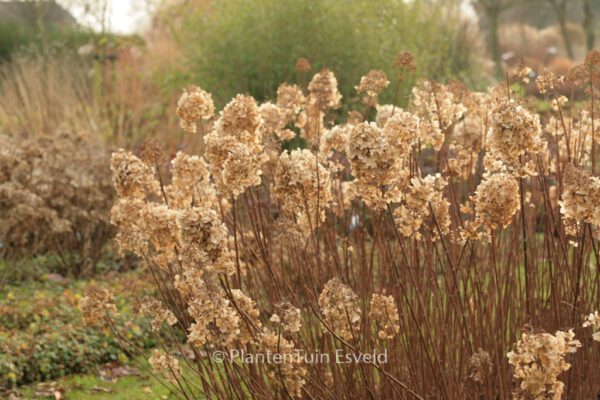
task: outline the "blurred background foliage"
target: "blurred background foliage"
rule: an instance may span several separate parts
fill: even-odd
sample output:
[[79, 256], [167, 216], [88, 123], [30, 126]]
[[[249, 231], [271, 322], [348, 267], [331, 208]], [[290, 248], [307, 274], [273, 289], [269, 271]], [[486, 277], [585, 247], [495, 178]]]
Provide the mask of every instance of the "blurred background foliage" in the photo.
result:
[[[212, 91], [218, 104], [222, 105], [237, 93], [248, 92], [260, 100], [272, 99], [279, 84], [285, 81], [301, 82], [303, 78], [294, 68], [295, 60], [305, 56], [312, 64], [314, 73], [326, 66], [336, 73], [343, 96], [347, 98], [354, 97], [354, 87], [363, 75], [372, 69], [382, 69], [393, 80], [392, 64], [396, 55], [405, 50], [413, 52], [416, 56], [418, 75], [440, 80], [456, 77], [471, 85], [481, 86], [486, 80], [481, 67], [481, 40], [458, 15], [458, 9], [438, 2], [390, 0], [377, 1], [357, 0], [350, 4], [334, 0], [217, 0], [201, 3], [191, 12], [181, 9], [180, 27], [176, 36], [182, 50], [185, 73], [180, 77], [186, 81], [193, 81]], [[172, 14], [168, 12], [163, 19], [168, 24]], [[411, 87], [413, 82], [406, 81], [403, 89]], [[388, 92], [384, 101], [391, 101], [392, 94]]]

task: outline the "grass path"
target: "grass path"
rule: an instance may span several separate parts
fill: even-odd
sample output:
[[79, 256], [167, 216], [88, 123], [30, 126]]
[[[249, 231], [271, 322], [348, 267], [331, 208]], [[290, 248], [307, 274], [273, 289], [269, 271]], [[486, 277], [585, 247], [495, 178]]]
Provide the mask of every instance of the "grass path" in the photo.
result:
[[[60, 389], [63, 394], [63, 399], [70, 400], [88, 400], [103, 399], [126, 400], [164, 400], [177, 398], [170, 394], [168, 390], [155, 380], [141, 373], [141, 376], [132, 376], [122, 377], [114, 381], [107, 381], [94, 374], [69, 376], [56, 381], [52, 386], [35, 384], [21, 387], [19, 395], [21, 399], [55, 399], [50, 388]], [[49, 396], [45, 396], [46, 392]]]

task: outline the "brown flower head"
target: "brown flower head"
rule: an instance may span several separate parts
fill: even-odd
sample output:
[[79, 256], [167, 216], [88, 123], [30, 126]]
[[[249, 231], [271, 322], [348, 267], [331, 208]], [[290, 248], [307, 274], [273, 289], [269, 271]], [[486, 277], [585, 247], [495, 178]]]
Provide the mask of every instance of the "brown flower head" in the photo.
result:
[[192, 133], [196, 133], [196, 123], [198, 119], [209, 120], [214, 116], [215, 109], [211, 94], [196, 86], [192, 85], [184, 89], [183, 93], [178, 102], [176, 111], [177, 115], [181, 118], [180, 123], [181, 127], [186, 131]]

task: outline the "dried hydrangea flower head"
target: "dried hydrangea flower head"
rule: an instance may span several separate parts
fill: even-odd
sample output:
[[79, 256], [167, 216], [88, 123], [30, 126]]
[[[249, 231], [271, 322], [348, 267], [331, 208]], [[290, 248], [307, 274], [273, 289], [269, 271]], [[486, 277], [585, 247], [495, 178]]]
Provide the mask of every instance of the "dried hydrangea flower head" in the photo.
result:
[[377, 103], [377, 97], [390, 83], [387, 77], [383, 71], [377, 70], [371, 70], [365, 76], [361, 77], [360, 83], [355, 88], [358, 93], [364, 93], [363, 102], [370, 106], [375, 106]]
[[[281, 383], [285, 386], [285, 392], [295, 398], [302, 398], [302, 390], [306, 382], [307, 369], [304, 365], [304, 359], [297, 350], [293, 342], [288, 340], [273, 332], [265, 331], [259, 336], [258, 345], [259, 350], [265, 353], [278, 354], [283, 362], [279, 363], [267, 363], [265, 364], [268, 369], [268, 375], [278, 387]], [[283, 377], [283, 382], [280, 381]]]
[[463, 105], [446, 86], [433, 81], [422, 80], [412, 89], [411, 108], [421, 119], [421, 127], [420, 138], [422, 143], [432, 145], [436, 150], [440, 149], [444, 141], [446, 131], [450, 129], [463, 115], [466, 109]]
[[393, 63], [394, 67], [398, 68], [403, 72], [407, 72], [413, 74], [416, 72], [416, 66], [414, 56], [411, 52], [403, 51], [397, 56]]
[[182, 370], [178, 359], [160, 350], [154, 350], [148, 361], [154, 372], [165, 379], [172, 384], [176, 386], [182, 374]]
[[324, 321], [334, 334], [347, 341], [352, 339], [358, 332], [361, 319], [361, 311], [358, 301], [358, 297], [351, 288], [344, 284], [338, 278], [334, 278], [327, 282], [319, 297], [318, 302]]
[[593, 50], [589, 52], [588, 52], [584, 61], [585, 65], [600, 68], [600, 51], [598, 50]]
[[419, 133], [420, 121], [419, 117], [409, 112], [404, 111], [400, 109], [396, 109], [393, 114], [386, 121], [384, 128], [384, 133], [387, 137], [390, 144], [399, 152], [398, 156], [407, 156], [410, 152], [413, 145], [417, 144], [419, 137]]
[[117, 227], [118, 231], [115, 238], [115, 243], [117, 251], [121, 256], [129, 252], [133, 252], [139, 255], [144, 255], [148, 250], [148, 239], [147, 235], [143, 230], [143, 226], [141, 212], [144, 208], [146, 204], [143, 198], [137, 198], [126, 197], [117, 199], [111, 210], [111, 224]]
[[357, 194], [368, 205], [376, 209], [382, 208], [389, 202], [394, 199], [389, 197], [393, 192], [391, 186], [395, 185], [403, 176], [401, 169], [401, 160], [396, 155], [396, 150], [383, 130], [373, 123], [364, 122], [351, 127], [348, 143], [347, 154], [355, 181], [355, 189]]
[[[597, 207], [600, 202], [600, 178], [590, 176], [590, 174], [570, 163], [565, 167], [564, 178], [564, 189], [560, 203], [561, 208], [561, 212], [566, 220], [574, 221], [576, 223], [589, 223], [598, 226], [600, 223], [600, 209]], [[571, 231], [567, 233], [572, 234], [576, 232]]]
[[249, 343], [255, 340], [255, 332], [259, 331], [262, 327], [262, 323], [260, 319], [260, 314], [255, 301], [245, 294], [239, 289], [231, 289], [231, 302], [235, 303], [234, 307], [241, 316], [243, 321], [240, 325], [237, 339], [243, 343]]
[[286, 215], [283, 213], [275, 220], [272, 226], [273, 236], [272, 238], [274, 242], [291, 249], [303, 248], [307, 239], [307, 235], [294, 219], [294, 215]]
[[[401, 234], [406, 237], [414, 237], [419, 240], [422, 237], [419, 231], [430, 216], [433, 217], [431, 221], [431, 226], [436, 227], [432, 231], [432, 238], [436, 239], [439, 234], [437, 226], [443, 234], [447, 234], [450, 228], [449, 203], [444, 197], [443, 192], [448, 182], [439, 174], [435, 174], [421, 179], [416, 177], [412, 179], [403, 196], [402, 203], [394, 211], [394, 218], [395, 224]], [[431, 209], [435, 213], [431, 216]]]
[[217, 208], [218, 202], [215, 189], [211, 181], [209, 167], [203, 158], [199, 156], [191, 156], [179, 151], [171, 162], [172, 178], [172, 183], [166, 189], [170, 207], [178, 209], [184, 209], [193, 206]]
[[347, 120], [347, 124], [352, 125], [358, 124], [364, 122], [365, 118], [363, 114], [359, 111], [357, 110], [353, 110], [348, 112]]
[[299, 225], [304, 232], [308, 233], [315, 229], [325, 218], [325, 211], [331, 200], [331, 181], [329, 171], [321, 165], [316, 156], [307, 149], [294, 150], [290, 153], [284, 152], [280, 155], [275, 174], [275, 182], [274, 191], [281, 204], [282, 209], [289, 214], [294, 215]]
[[222, 111], [215, 125], [216, 131], [223, 136], [231, 136], [235, 137], [241, 142], [245, 144], [257, 143], [261, 143], [259, 129], [261, 122], [261, 117], [258, 106], [254, 98], [248, 95], [239, 94], [227, 104]]
[[532, 154], [540, 153], [544, 147], [539, 116], [530, 112], [524, 107], [513, 100], [500, 99], [495, 101], [490, 112], [490, 125], [488, 133], [488, 144], [491, 156], [500, 160], [511, 170], [520, 175], [535, 175], [535, 168], [530, 163], [526, 163], [522, 158]]
[[183, 267], [193, 269], [202, 266], [202, 270], [212, 272], [228, 274], [233, 273], [234, 267], [232, 258], [228, 248], [228, 231], [226, 226], [221, 220], [219, 216], [215, 210], [207, 207], [195, 207], [182, 211], [178, 217], [179, 234], [180, 238], [179, 251]]
[[530, 78], [534, 75], [534, 71], [529, 67], [525, 65], [523, 61], [522, 61], [512, 73], [512, 77], [519, 80], [523, 83], [526, 84], [530, 83]]
[[281, 140], [288, 140], [294, 138], [294, 132], [290, 130], [285, 129], [287, 121], [286, 118], [286, 112], [278, 106], [270, 102], [266, 102], [259, 106], [259, 110], [262, 120], [261, 128], [263, 139], [266, 144], [274, 136], [278, 137]]
[[594, 332], [591, 338], [595, 341], [600, 341], [600, 315], [597, 310], [593, 313], [591, 313], [587, 315], [584, 322], [582, 326], [585, 328], [590, 327], [592, 327]]
[[551, 399], [561, 400], [564, 389], [564, 383], [558, 380], [558, 376], [563, 372], [568, 370], [571, 366], [565, 359], [568, 354], [575, 353], [581, 345], [579, 341], [574, 339], [575, 335], [572, 329], [567, 332], [559, 331], [554, 335], [547, 333], [523, 333], [521, 339], [517, 343], [515, 351], [511, 351], [507, 355], [509, 363], [514, 367], [514, 377], [521, 381], [520, 388], [521, 393], [518, 398], [526, 398], [526, 393], [537, 400]]
[[243, 322], [239, 314], [232, 305], [230, 301], [220, 292], [212, 292], [203, 287], [196, 285], [196, 288], [192, 294], [192, 298], [188, 300], [188, 312], [194, 321], [189, 328], [188, 341], [197, 346], [201, 346], [209, 343], [230, 346], [234, 345], [238, 334], [240, 331], [240, 324]]
[[[388, 104], [382, 105], [378, 104], [374, 107], [376, 107], [376, 116], [375, 120], [377, 124], [380, 128], [383, 128], [390, 117], [396, 112], [402, 111], [402, 109], [392, 104]], [[362, 118], [361, 120], [356, 122], [362, 122]]]
[[474, 154], [477, 154], [482, 148], [487, 131], [488, 119], [488, 111], [491, 104], [492, 100], [488, 93], [470, 92], [461, 98], [461, 101], [464, 105], [466, 109], [463, 118], [456, 122], [449, 140], [453, 144], [459, 145], [466, 149], [471, 149]]
[[554, 72], [543, 66], [539, 71], [535, 82], [538, 89], [541, 94], [545, 94], [549, 92], [554, 92], [558, 89], [564, 84], [564, 76], [558, 75]]
[[161, 327], [164, 322], [171, 326], [177, 323], [177, 319], [170, 309], [165, 308], [162, 302], [151, 296], [144, 296], [140, 302], [140, 313], [150, 320], [152, 331], [160, 331]]
[[315, 105], [309, 104], [306, 108], [301, 111], [295, 122], [296, 127], [300, 128], [300, 135], [312, 145], [318, 145], [325, 130], [325, 125], [324, 121], [325, 113]]
[[338, 84], [334, 74], [329, 69], [325, 68], [318, 73], [312, 78], [312, 79], [308, 87], [310, 95], [309, 101], [311, 105], [322, 111], [339, 108], [341, 104], [341, 99], [342, 97], [338, 89]]
[[302, 57], [297, 59], [295, 66], [296, 71], [300, 72], [301, 73], [306, 73], [310, 71], [311, 67], [310, 63], [308, 59], [304, 57]]
[[188, 312], [194, 320], [189, 330], [188, 340], [195, 345], [200, 346], [208, 343], [232, 347], [238, 345], [242, 346], [255, 341], [255, 336], [262, 326], [259, 316], [259, 312], [255, 302], [238, 289], [231, 289], [231, 298], [228, 298], [220, 288], [215, 290], [201, 285], [196, 287], [189, 302]]
[[95, 325], [105, 320], [111, 313], [115, 313], [117, 309], [114, 303], [114, 295], [109, 289], [94, 285], [87, 289], [86, 294], [80, 301], [79, 305], [83, 313], [84, 319], [87, 325]]
[[259, 106], [262, 122], [260, 129], [262, 134], [265, 159], [263, 166], [264, 174], [268, 176], [272, 176], [277, 164], [278, 159], [282, 149], [282, 141], [287, 140], [292, 140], [295, 136], [295, 132], [290, 129], [286, 129], [287, 121], [286, 112], [278, 106], [270, 102], [265, 102]]
[[486, 377], [490, 376], [492, 371], [493, 366], [492, 362], [491, 357], [488, 352], [484, 351], [483, 349], [479, 349], [477, 352], [472, 355], [469, 361], [470, 373], [469, 378], [478, 383], [484, 383]]
[[299, 332], [302, 325], [301, 322], [301, 309], [294, 307], [290, 302], [283, 302], [275, 305], [275, 313], [271, 316], [270, 321], [278, 325], [284, 334], [293, 334]]
[[184, 89], [183, 93], [177, 104], [176, 112], [180, 119], [180, 124], [181, 128], [190, 133], [196, 133], [197, 128], [196, 124], [199, 119], [208, 120], [214, 117], [215, 109], [211, 94], [196, 86], [191, 85]]
[[140, 151], [140, 159], [145, 163], [153, 167], [158, 163], [160, 158], [162, 155], [162, 150], [160, 144], [156, 140], [152, 139], [148, 139], [143, 142]]
[[306, 99], [301, 89], [296, 85], [292, 85], [284, 83], [279, 86], [277, 93], [277, 105], [285, 114], [286, 122], [293, 122], [296, 117], [306, 103]]
[[169, 253], [173, 251], [179, 240], [179, 232], [177, 220], [178, 216], [178, 212], [169, 208], [166, 204], [149, 203], [141, 210], [141, 214], [143, 226], [151, 244], [157, 252], [162, 252]]
[[508, 174], [504, 173], [497, 173], [487, 177], [480, 183], [475, 192], [475, 198], [474, 200], [478, 223], [482, 225], [487, 231], [493, 230], [497, 227], [506, 227], [520, 208], [519, 197], [519, 187], [515, 178]]
[[131, 153], [120, 149], [112, 154], [111, 163], [111, 168], [113, 175], [113, 184], [119, 197], [144, 197], [148, 190], [154, 189], [157, 184], [154, 178], [154, 171], [152, 167], [148, 165]]
[[[578, 165], [582, 166], [591, 167], [591, 161], [592, 139], [600, 144], [600, 128], [600, 118], [595, 118], [593, 122], [589, 110], [581, 110], [575, 118], [567, 116], [552, 116], [546, 120], [544, 127], [544, 131], [552, 136], [557, 143], [558, 149], [556, 157], [552, 157], [549, 161], [551, 172], [557, 172], [559, 167], [564, 165], [574, 158], [578, 159]], [[567, 128], [565, 132], [565, 125]]]
[[394, 297], [381, 294], [373, 294], [370, 305], [370, 312], [369, 314], [378, 329], [378, 334], [379, 339], [393, 339], [400, 332], [399, 321], [399, 316]]
[[246, 188], [260, 184], [262, 171], [261, 166], [264, 160], [261, 132], [259, 128], [262, 122], [258, 107], [254, 99], [246, 95], [237, 95], [223, 110], [215, 125], [215, 129], [204, 137], [206, 146], [205, 155], [214, 179], [218, 192], [226, 197], [232, 196], [236, 197], [243, 192]]
[[[597, 85], [598, 82], [600, 82], [600, 50], [593, 50], [587, 53], [586, 57], [581, 69], [581, 75], [583, 75], [580, 80], [587, 85], [593, 82]], [[588, 91], [588, 88], [585, 89]]]
[[347, 125], [335, 125], [330, 129], [326, 130], [322, 137], [319, 150], [322, 156], [326, 158], [333, 156], [334, 150], [340, 152], [345, 152], [348, 145], [349, 135], [351, 129], [352, 129], [350, 125]]

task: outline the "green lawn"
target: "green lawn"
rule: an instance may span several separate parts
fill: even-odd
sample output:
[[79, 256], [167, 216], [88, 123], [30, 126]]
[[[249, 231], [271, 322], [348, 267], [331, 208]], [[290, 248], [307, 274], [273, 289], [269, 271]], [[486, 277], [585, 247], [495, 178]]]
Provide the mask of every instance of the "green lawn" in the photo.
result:
[[[140, 376], [133, 376], [123, 377], [113, 381], [104, 380], [95, 374], [71, 376], [55, 381], [55, 389], [64, 388], [64, 398], [70, 400], [106, 399], [123, 400], [155, 400], [173, 399], [177, 397], [170, 394], [169, 390], [161, 385], [158, 381], [142, 373]], [[36, 396], [36, 392], [41, 392], [40, 387], [36, 384], [25, 386], [20, 388], [18, 392], [18, 396], [23, 399], [54, 399], [54, 397], [41, 395]], [[46, 386], [40, 386], [47, 392], [52, 391], [45, 389]]]

